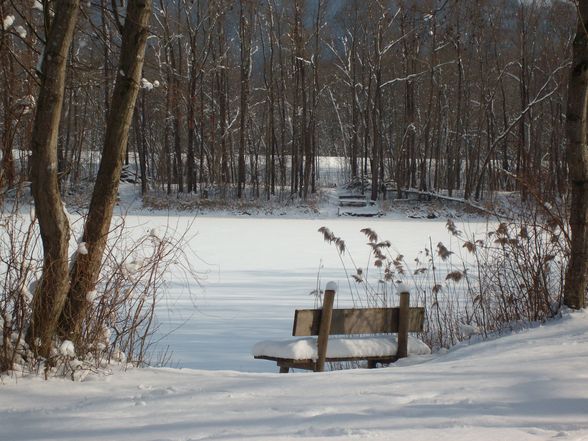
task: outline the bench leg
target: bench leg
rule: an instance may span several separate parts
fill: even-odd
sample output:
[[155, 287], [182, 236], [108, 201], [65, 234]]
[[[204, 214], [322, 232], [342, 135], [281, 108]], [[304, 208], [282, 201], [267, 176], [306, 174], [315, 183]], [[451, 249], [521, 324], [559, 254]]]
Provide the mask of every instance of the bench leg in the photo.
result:
[[289, 367], [285, 366], [280, 366], [279, 374], [280, 372], [280, 374], [285, 373], [289, 373]]
[[372, 369], [377, 367], [377, 361], [373, 360], [368, 360], [368, 364], [367, 365], [368, 369]]

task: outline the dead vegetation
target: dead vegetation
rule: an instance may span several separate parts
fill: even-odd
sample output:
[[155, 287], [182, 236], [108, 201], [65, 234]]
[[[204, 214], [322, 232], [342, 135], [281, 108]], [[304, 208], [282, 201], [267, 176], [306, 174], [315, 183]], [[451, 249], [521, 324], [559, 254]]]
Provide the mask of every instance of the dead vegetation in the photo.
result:
[[[49, 357], [42, 357], [37, 350], [26, 343], [25, 338], [31, 319], [32, 293], [42, 270], [42, 259], [37, 221], [33, 207], [20, 205], [17, 198], [13, 203], [3, 205], [0, 220], [3, 233], [0, 237], [0, 328], [0, 372], [18, 374], [41, 374], [45, 376], [65, 376], [78, 380], [91, 372], [105, 371], [112, 362], [139, 366], [153, 363], [164, 364], [170, 360], [166, 348], [157, 348], [152, 338], [158, 327], [156, 306], [165, 296], [163, 288], [173, 267], [174, 274], [182, 274], [186, 287], [199, 278], [187, 258], [188, 244], [187, 230], [183, 232], [169, 228], [164, 231], [153, 229], [139, 234], [126, 226], [123, 217], [112, 229], [101, 268], [97, 287], [85, 295], [89, 305], [80, 341], [75, 345], [65, 337], [53, 339]], [[83, 244], [70, 242], [71, 257], [84, 251]]]
[[359, 306], [393, 306], [396, 302], [396, 286], [401, 283], [411, 286], [412, 303], [425, 305], [427, 317], [423, 339], [433, 348], [449, 347], [474, 335], [484, 337], [501, 330], [548, 319], [557, 315], [562, 305], [565, 268], [567, 263], [569, 248], [569, 237], [562, 224], [540, 214], [536, 209], [517, 221], [496, 222], [494, 228], [482, 236], [467, 237], [452, 220], [447, 221], [448, 241], [426, 247], [410, 262], [394, 246], [392, 241], [381, 240], [375, 231], [366, 228], [361, 230], [368, 240], [368, 264], [360, 268], [355, 262], [353, 256], [347, 255], [343, 240], [324, 226], [319, 231], [325, 240], [335, 246], [346, 274], [353, 302]]

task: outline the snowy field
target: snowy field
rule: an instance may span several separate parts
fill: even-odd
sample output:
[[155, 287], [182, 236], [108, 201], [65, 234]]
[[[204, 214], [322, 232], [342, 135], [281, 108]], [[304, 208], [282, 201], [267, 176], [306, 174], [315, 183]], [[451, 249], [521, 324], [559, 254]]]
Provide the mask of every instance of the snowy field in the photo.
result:
[[[315, 308], [315, 297], [310, 294], [317, 286], [318, 276], [321, 290], [330, 279], [336, 281], [340, 287], [337, 299], [340, 306], [351, 306], [351, 299], [347, 278], [334, 247], [324, 242], [321, 234], [316, 231], [322, 226], [326, 226], [346, 241], [348, 252], [360, 267], [366, 268], [369, 251], [366, 237], [359, 231], [366, 227], [374, 229], [382, 239], [391, 240], [393, 249], [392, 254], [403, 253], [408, 265], [426, 245], [442, 241], [450, 246], [444, 220], [419, 220], [336, 218], [308, 220], [299, 218], [197, 217], [186, 215], [165, 216], [134, 213], [127, 218], [127, 223], [138, 235], [152, 228], [183, 231], [190, 225], [191, 262], [202, 275], [201, 286], [194, 284], [186, 286], [180, 274], [174, 275], [167, 285], [167, 293], [160, 303], [158, 311], [160, 327], [157, 337], [160, 350], [168, 346], [172, 354], [172, 365], [186, 368], [222, 370], [226, 369], [250, 372], [275, 372], [275, 363], [253, 359], [250, 353], [252, 347], [258, 340], [283, 339], [291, 335], [294, 309]], [[480, 222], [458, 226], [466, 231], [485, 231], [486, 224]], [[460, 252], [461, 244], [456, 244], [456, 252]]]
[[0, 388], [0, 440], [5, 441], [44, 440], [164, 441], [229, 440], [308, 441], [364, 440], [469, 441], [588, 440], [588, 313], [564, 314], [563, 319], [492, 341], [469, 345], [462, 344], [445, 354], [403, 360], [391, 368], [296, 374], [245, 373], [230, 371], [155, 369], [137, 369], [105, 377], [94, 376], [81, 383], [55, 379], [46, 382], [39, 379], [5, 379]]

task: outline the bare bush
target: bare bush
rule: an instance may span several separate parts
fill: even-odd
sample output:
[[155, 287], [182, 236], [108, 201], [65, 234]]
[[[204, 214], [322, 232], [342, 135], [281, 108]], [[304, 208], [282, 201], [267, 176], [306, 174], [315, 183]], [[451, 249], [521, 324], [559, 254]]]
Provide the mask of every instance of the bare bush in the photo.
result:
[[0, 329], [2, 337], [0, 344], [0, 372], [4, 372], [23, 362], [23, 355], [26, 350], [25, 333], [30, 319], [32, 294], [30, 288], [38, 274], [37, 269], [42, 265], [39, 248], [37, 227], [34, 209], [28, 210], [19, 204], [19, 197], [12, 203], [7, 203], [0, 206], [0, 230], [4, 232], [0, 236]]
[[[0, 237], [0, 326], [2, 339], [0, 343], [0, 372], [42, 373], [46, 376], [67, 376], [78, 379], [93, 371], [102, 370], [113, 362], [137, 365], [148, 364], [154, 348], [152, 337], [157, 328], [156, 305], [164, 297], [166, 279], [172, 271], [187, 282], [197, 279], [197, 275], [190, 265], [186, 253], [188, 249], [186, 231], [178, 232], [169, 228], [161, 232], [154, 229], [142, 232], [139, 238], [126, 225], [122, 217], [111, 233], [96, 289], [88, 293], [86, 299], [91, 305], [84, 323], [83, 336], [76, 348], [68, 339], [54, 340], [49, 358], [43, 358], [24, 341], [31, 318], [31, 293], [42, 266], [38, 228], [33, 208], [21, 206], [17, 199], [12, 203], [4, 205], [0, 214], [1, 229], [5, 232]], [[84, 244], [74, 244], [74, 252], [84, 252]], [[160, 362], [168, 361], [169, 355], [166, 350]]]
[[186, 279], [197, 279], [196, 273], [191, 267], [185, 252], [188, 249], [185, 234], [170, 234], [171, 230], [162, 233], [153, 228], [137, 239], [127, 238], [128, 230], [122, 222], [117, 228], [118, 233], [106, 251], [97, 291], [88, 293], [88, 300], [92, 305], [84, 334], [84, 340], [87, 347], [99, 354], [106, 349], [110, 360], [131, 362], [136, 365], [146, 363], [152, 335], [157, 328], [155, 308], [162, 296], [167, 274], [175, 267], [174, 274], [183, 274]]

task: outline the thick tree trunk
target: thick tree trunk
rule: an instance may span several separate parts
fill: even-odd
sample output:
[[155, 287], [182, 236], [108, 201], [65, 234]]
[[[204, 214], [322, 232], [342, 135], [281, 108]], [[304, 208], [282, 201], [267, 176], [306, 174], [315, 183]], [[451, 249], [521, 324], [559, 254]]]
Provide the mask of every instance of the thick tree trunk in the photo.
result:
[[44, 258], [42, 277], [35, 290], [32, 311], [32, 319], [27, 338], [32, 347], [36, 348], [42, 356], [50, 356], [51, 343], [56, 331], [69, 286], [68, 269], [68, 248], [70, 233], [69, 225], [63, 206], [58, 184], [57, 149], [58, 132], [64, 96], [64, 91], [67, 55], [72, 41], [79, 10], [79, 0], [58, 0], [55, 5], [55, 15], [51, 24], [43, 59], [40, 90], [32, 137], [32, 151], [31, 168], [32, 190], [43, 244]]
[[120, 175], [127, 144], [128, 134], [139, 88], [144, 58], [145, 44], [148, 33], [148, 26], [151, 13], [151, 0], [129, 0], [122, 38], [122, 45], [118, 69], [117, 79], [113, 93], [107, 126], [103, 153], [84, 230], [83, 241], [87, 243], [88, 254], [78, 254], [71, 271], [71, 286], [61, 318], [61, 335], [79, 344], [82, 332], [82, 326], [89, 304], [86, 298], [87, 293], [94, 289], [98, 277], [119, 185]]
[[567, 158], [572, 199], [571, 203], [570, 224], [572, 237], [570, 257], [565, 280], [564, 303], [571, 308], [579, 309], [586, 307], [586, 291], [588, 275], [588, 143], [588, 38], [587, 30], [588, 24], [588, 0], [580, 0], [578, 10], [579, 14], [577, 31], [573, 46], [573, 59], [568, 88], [567, 121], [567, 131], [568, 139]]

